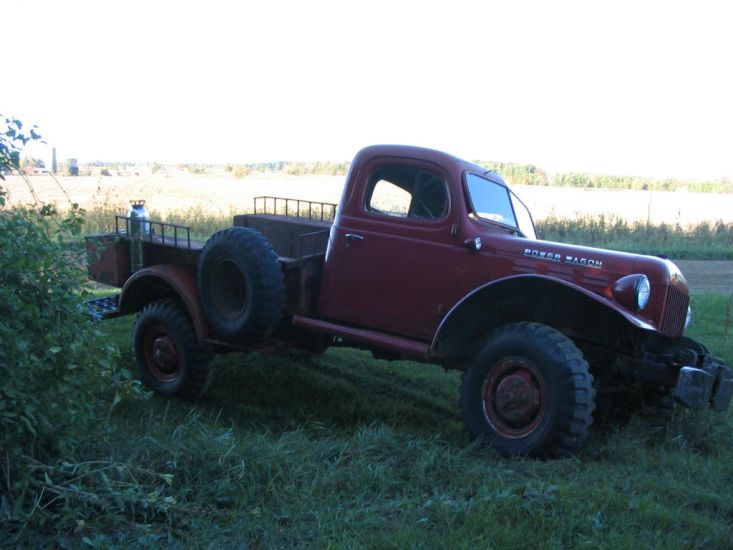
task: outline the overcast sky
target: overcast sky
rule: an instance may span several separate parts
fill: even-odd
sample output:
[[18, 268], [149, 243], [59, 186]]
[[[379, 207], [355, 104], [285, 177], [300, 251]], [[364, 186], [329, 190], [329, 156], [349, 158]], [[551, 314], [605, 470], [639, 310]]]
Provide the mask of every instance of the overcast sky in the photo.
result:
[[189, 2], [145, 1], [103, 2], [14, 0], [2, 4], [3, 69], [0, 112], [38, 125], [49, 144], [57, 147], [59, 158], [172, 162], [249, 162], [273, 160], [347, 160], [361, 147], [375, 143], [405, 143], [442, 149], [464, 158], [533, 163], [551, 171], [577, 171], [682, 178], [733, 178], [733, 9], [727, 1], [541, 1], [471, 2], [333, 1]]

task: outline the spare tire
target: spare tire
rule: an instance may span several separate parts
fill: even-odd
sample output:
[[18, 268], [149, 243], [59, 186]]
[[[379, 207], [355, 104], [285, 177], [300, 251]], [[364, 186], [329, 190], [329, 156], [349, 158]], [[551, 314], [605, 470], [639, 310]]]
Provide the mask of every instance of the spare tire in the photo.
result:
[[275, 331], [281, 318], [284, 302], [284, 288], [283, 275], [277, 255], [268, 240], [256, 230], [243, 227], [234, 227], [215, 233], [207, 242], [199, 258], [197, 282], [203, 309], [213, 333], [229, 343], [252, 345], [260, 343]]

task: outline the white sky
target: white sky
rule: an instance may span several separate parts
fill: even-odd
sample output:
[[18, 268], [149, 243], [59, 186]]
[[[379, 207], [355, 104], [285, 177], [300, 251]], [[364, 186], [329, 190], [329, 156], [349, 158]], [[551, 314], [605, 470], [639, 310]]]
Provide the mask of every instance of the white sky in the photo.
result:
[[40, 126], [44, 138], [58, 149], [58, 158], [176, 162], [250, 162], [272, 160], [348, 160], [360, 147], [375, 143], [405, 143], [442, 149], [464, 158], [533, 163], [550, 171], [577, 171], [682, 178], [733, 178], [733, 4], [725, 1], [483, 1], [257, 1], [69, 1], [11, 0], [2, 3], [0, 37], [3, 54], [0, 112]]

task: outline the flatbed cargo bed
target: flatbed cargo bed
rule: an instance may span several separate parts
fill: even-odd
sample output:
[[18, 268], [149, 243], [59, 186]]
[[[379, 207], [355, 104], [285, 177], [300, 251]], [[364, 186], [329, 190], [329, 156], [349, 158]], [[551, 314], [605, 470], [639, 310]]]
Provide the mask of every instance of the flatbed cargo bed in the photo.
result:
[[234, 216], [234, 225], [252, 228], [265, 235], [282, 261], [287, 262], [305, 257], [325, 254], [332, 222], [271, 214], [247, 214]]

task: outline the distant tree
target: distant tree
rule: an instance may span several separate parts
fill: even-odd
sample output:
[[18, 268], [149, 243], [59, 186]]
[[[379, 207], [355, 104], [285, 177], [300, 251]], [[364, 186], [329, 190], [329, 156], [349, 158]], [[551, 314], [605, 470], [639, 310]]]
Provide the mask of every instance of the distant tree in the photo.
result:
[[45, 167], [43, 160], [37, 158], [29, 157], [23, 157], [20, 164], [22, 169], [25, 171], [29, 169], [33, 169], [38, 168], [44, 169]]
[[500, 174], [505, 180], [511, 184], [526, 185], [548, 185], [549, 183], [547, 175], [544, 171], [533, 165], [529, 164], [505, 163], [479, 160], [474, 162]]
[[245, 177], [250, 174], [250, 168], [244, 165], [235, 165], [232, 170], [232, 174], [235, 178], [240, 179]]

